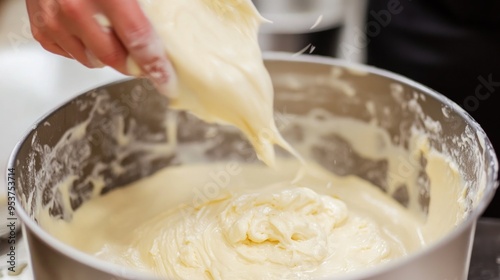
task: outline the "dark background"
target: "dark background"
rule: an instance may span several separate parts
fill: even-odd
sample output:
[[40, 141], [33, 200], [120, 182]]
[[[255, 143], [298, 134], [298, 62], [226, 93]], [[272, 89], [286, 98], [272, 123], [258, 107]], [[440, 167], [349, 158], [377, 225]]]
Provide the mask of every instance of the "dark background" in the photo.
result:
[[[378, 35], [371, 38], [367, 48], [367, 63], [382, 68], [401, 74], [419, 82], [447, 96], [465, 109], [481, 125], [492, 142], [498, 156], [500, 156], [500, 134], [499, 130], [500, 108], [500, 1], [468, 0], [422, 0], [418, 1], [400, 0], [403, 10], [396, 15], [392, 16], [389, 24], [382, 28]], [[387, 9], [390, 0], [369, 0], [366, 22], [376, 20], [374, 13]], [[500, 217], [500, 193], [498, 192], [483, 216]], [[483, 79], [495, 82], [488, 88], [484, 85], [477, 96], [476, 90]]]

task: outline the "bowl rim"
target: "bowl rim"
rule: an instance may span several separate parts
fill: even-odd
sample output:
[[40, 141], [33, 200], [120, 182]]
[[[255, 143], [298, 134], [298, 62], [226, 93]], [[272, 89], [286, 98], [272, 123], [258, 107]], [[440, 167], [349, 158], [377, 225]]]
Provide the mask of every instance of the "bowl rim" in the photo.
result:
[[[487, 183], [482, 198], [467, 218], [458, 225], [453, 231], [411, 254], [373, 267], [336, 276], [340, 280], [351, 280], [377, 276], [402, 266], [431, 253], [441, 248], [467, 231], [475, 229], [475, 223], [491, 201], [499, 184], [498, 177], [499, 164], [493, 147], [487, 135], [478, 123], [462, 108], [445, 96], [428, 87], [396, 73], [364, 64], [353, 62], [331, 57], [312, 55], [300, 55], [284, 52], [263, 52], [264, 62], [299, 62], [324, 65], [325, 66], [338, 66], [361, 73], [373, 74], [393, 80], [412, 87], [431, 97], [436, 99], [444, 104], [450, 105], [457, 114], [465, 120], [468, 125], [472, 126], [474, 130], [480, 132], [484, 138], [484, 145], [485, 151], [491, 158], [490, 170], [493, 174], [488, 174]], [[105, 273], [130, 279], [162, 279], [148, 273], [135, 270], [119, 265], [104, 261], [64, 243], [48, 233], [31, 218], [20, 204], [16, 204], [16, 212], [23, 224], [23, 229], [29, 229], [29, 233], [33, 234], [52, 248], [67, 257], [82, 264]], [[37, 126], [70, 102], [77, 99], [91, 91], [132, 80], [136, 78], [120, 78], [113, 82], [105, 84], [77, 95], [64, 102], [39, 118], [17, 143], [10, 155], [8, 162], [7, 169], [15, 165], [18, 152], [31, 133]], [[20, 200], [16, 188], [16, 203]]]

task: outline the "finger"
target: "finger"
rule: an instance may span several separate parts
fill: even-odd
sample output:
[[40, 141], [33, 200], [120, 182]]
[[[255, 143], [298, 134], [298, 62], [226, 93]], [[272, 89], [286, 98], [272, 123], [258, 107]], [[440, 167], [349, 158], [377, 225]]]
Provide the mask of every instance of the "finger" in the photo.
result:
[[107, 0], [102, 2], [102, 7], [104, 12], [109, 18], [114, 30], [133, 60], [138, 64], [142, 71], [154, 81], [158, 86], [166, 86], [167, 82], [173, 78], [173, 71], [172, 66], [168, 60], [162, 43], [155, 31], [136, 0]]
[[101, 68], [105, 66], [106, 66], [100, 59], [95, 56], [93, 52], [89, 49], [86, 49], [85, 53], [89, 62], [92, 67], [97, 68]]
[[99, 15], [99, 9], [90, 1], [84, 0], [88, 2], [81, 2], [77, 5], [72, 2], [68, 1], [60, 2], [62, 9], [64, 12], [62, 18], [63, 21], [73, 35], [79, 37], [86, 49], [85, 53], [88, 61], [92, 66], [97, 67], [102, 66], [102, 64], [108, 65], [121, 72], [127, 74], [126, 65], [127, 52], [112, 29], [103, 27], [96, 16]]
[[41, 32], [33, 32], [33, 35], [36, 41], [38, 41], [43, 48], [48, 51], [55, 54], [63, 56], [72, 59], [74, 58], [56, 43], [44, 35], [43, 36]]
[[72, 58], [69, 54], [56, 44], [50, 37], [45, 35], [45, 34], [35, 27], [31, 26], [32, 33], [35, 40], [40, 43], [41, 46], [46, 50], [55, 54], [61, 55], [70, 58]]
[[56, 18], [59, 13], [59, 6], [56, 0], [42, 0], [44, 1], [36, 0], [26, 0], [26, 6], [28, 13], [30, 21], [31, 26], [33, 26], [39, 29], [44, 30], [49, 29], [53, 26], [55, 22], [57, 22]]
[[73, 59], [73, 57], [67, 52], [58, 45], [55, 43], [50, 43], [46, 44], [43, 44], [42, 47], [46, 50], [55, 54], [63, 56], [70, 59]]
[[69, 54], [57, 45], [50, 37], [45, 35], [42, 31], [43, 28], [47, 28], [46, 21], [47, 17], [52, 15], [53, 9], [44, 9], [40, 6], [38, 1], [31, 0], [27, 0], [26, 3], [27, 10], [30, 18], [30, 29], [33, 36], [35, 40], [39, 42], [44, 49], [55, 54], [63, 56], [69, 58], [73, 58]]
[[34, 37], [46, 50], [66, 57], [75, 59], [89, 67], [89, 62], [85, 54], [85, 48], [79, 39], [71, 35], [66, 28], [60, 21], [60, 5], [54, 0], [47, 0], [41, 1], [29, 0], [26, 2], [29, 15], [30, 15], [30, 26]]
[[95, 67], [90, 63], [86, 53], [86, 49], [83, 43], [76, 37], [69, 34], [60, 34], [53, 38], [56, 44], [66, 52], [72, 57], [87, 67], [91, 68]]

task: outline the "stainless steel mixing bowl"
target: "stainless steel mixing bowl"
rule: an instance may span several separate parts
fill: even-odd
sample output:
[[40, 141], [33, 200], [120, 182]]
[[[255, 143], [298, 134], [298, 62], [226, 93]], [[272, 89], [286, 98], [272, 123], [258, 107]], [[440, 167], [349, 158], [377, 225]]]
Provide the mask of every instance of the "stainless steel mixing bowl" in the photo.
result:
[[[134, 79], [115, 83], [84, 93], [48, 114], [35, 124], [13, 151], [9, 167], [16, 167], [18, 210], [29, 244], [35, 278], [39, 280], [77, 279], [148, 279], [147, 275], [141, 275], [83, 253], [64, 244], [43, 230], [37, 223], [38, 210], [43, 206], [56, 219], [71, 220], [70, 212], [92, 198], [97, 176], [101, 177], [106, 186], [98, 195], [104, 194], [171, 165], [189, 164], [200, 151], [191, 148], [211, 140], [214, 144], [202, 153], [212, 161], [229, 159], [244, 161], [255, 160], [252, 150], [236, 129], [206, 124], [187, 114], [169, 111], [167, 99], [157, 93], [147, 81]], [[286, 116], [302, 115], [320, 107], [334, 115], [373, 123], [385, 129], [391, 137], [393, 144], [408, 148], [408, 136], [414, 126], [429, 134], [430, 146], [449, 155], [466, 181], [466, 218], [448, 234], [433, 244], [406, 257], [372, 268], [350, 274], [335, 279], [422, 280], [466, 279], [476, 221], [492, 198], [497, 186], [498, 162], [490, 142], [478, 124], [463, 110], [443, 96], [424, 86], [390, 72], [327, 58], [309, 56], [293, 57], [289, 54], [266, 54], [266, 64], [272, 76], [276, 88], [275, 107], [278, 125], [292, 145], [300, 140], [300, 130], [292, 125], [279, 125], [286, 122]], [[383, 160], [373, 160], [363, 157], [339, 138], [331, 137], [331, 146], [318, 147], [312, 158], [336, 174], [359, 176], [387, 192], [388, 172]], [[418, 198], [421, 212], [426, 212], [430, 196], [424, 158], [412, 167], [419, 171]], [[169, 153], [163, 148], [169, 133], [165, 128], [165, 120], [174, 117], [179, 123], [177, 134], [179, 145], [176, 151]], [[62, 194], [57, 185], [71, 176], [75, 177], [70, 188], [68, 201], [62, 199]], [[389, 194], [403, 204], [408, 200], [406, 185]], [[127, 135], [126, 141], [116, 135]], [[368, 145], [377, 139], [366, 139]], [[188, 152], [195, 156], [183, 156]]]

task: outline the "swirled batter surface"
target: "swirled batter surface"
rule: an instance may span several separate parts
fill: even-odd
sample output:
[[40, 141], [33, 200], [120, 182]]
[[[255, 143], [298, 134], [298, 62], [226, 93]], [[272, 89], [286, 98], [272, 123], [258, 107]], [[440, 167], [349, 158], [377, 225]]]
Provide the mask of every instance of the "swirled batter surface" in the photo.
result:
[[162, 276], [177, 279], [311, 279], [343, 273], [384, 263], [422, 247], [425, 243], [420, 237], [421, 222], [401, 206], [375, 187], [356, 177], [337, 177], [315, 164], [308, 164], [301, 179], [292, 183], [300, 167], [299, 162], [292, 160], [279, 160], [277, 171], [261, 165], [237, 163], [199, 165], [171, 167], [122, 189], [91, 200], [76, 211], [70, 223], [49, 219], [40, 221], [54, 236], [79, 249], [98, 256], [105, 260]]

